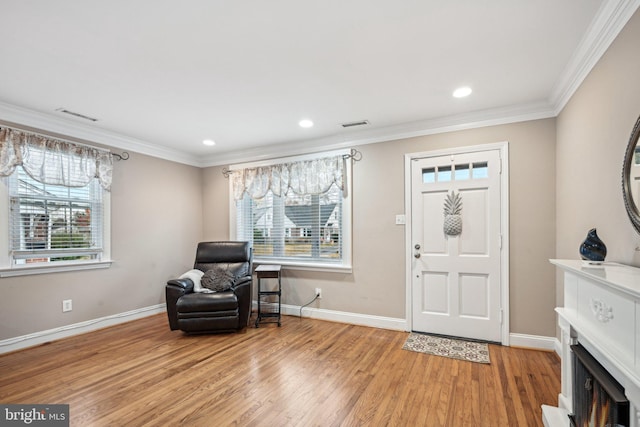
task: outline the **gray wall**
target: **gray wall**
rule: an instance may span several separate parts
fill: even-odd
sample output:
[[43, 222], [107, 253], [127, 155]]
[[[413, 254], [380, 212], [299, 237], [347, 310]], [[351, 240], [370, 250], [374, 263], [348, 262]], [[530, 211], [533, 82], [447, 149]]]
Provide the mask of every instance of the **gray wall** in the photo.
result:
[[[557, 184], [557, 258], [579, 258], [578, 249], [590, 228], [597, 228], [598, 234], [608, 247], [607, 260], [636, 266], [640, 266], [640, 253], [634, 249], [640, 245], [640, 237], [633, 228], [624, 208], [621, 187], [621, 173], [624, 154], [631, 132], [640, 112], [640, 10], [632, 18], [557, 118], [557, 162], [556, 166]], [[562, 306], [562, 286], [558, 286], [558, 304]]]
[[578, 248], [590, 228], [597, 227], [598, 234], [608, 247], [607, 261], [616, 261], [627, 264], [640, 265], [640, 253], [634, 250], [640, 243], [640, 238], [633, 228], [624, 209], [621, 187], [621, 173], [624, 154], [631, 132], [640, 112], [640, 11], [636, 13], [595, 67], [557, 119], [557, 222], [558, 226], [557, 255], [561, 258], [578, 258]]
[[[202, 169], [192, 167], [133, 153], [128, 161], [115, 162], [111, 201], [111, 237], [113, 265], [108, 269], [36, 275], [0, 279], [0, 340], [28, 334], [159, 304], [164, 302], [164, 285], [168, 279], [191, 268], [196, 244], [202, 235]], [[62, 314], [62, 299], [73, 299], [73, 311]]]
[[[506, 141], [510, 142], [510, 201], [511, 219], [510, 286], [511, 332], [545, 336], [555, 336], [555, 306], [562, 289], [555, 290], [555, 274], [548, 258], [578, 258], [577, 249], [589, 228], [596, 227], [610, 250], [607, 259], [640, 266], [640, 238], [626, 218], [620, 188], [620, 175], [624, 151], [633, 125], [640, 111], [640, 57], [637, 53], [640, 36], [640, 12], [635, 15], [557, 118], [541, 120], [358, 146], [364, 157], [353, 169], [353, 274], [341, 274], [287, 270], [284, 275], [284, 302], [296, 305], [309, 301], [315, 287], [323, 287], [323, 299], [315, 304], [318, 308], [399, 318], [405, 318], [404, 227], [394, 225], [395, 215], [404, 212], [403, 154], [407, 153]], [[128, 161], [116, 163], [112, 194], [112, 254], [115, 262], [110, 269], [0, 279], [0, 340], [163, 303], [165, 281], [191, 267], [196, 241], [229, 238], [228, 184], [219, 167], [201, 169], [135, 154]], [[70, 298], [74, 300], [74, 311], [62, 314], [60, 301]]]
[[[286, 270], [283, 274], [283, 303], [295, 305], [304, 304], [313, 298], [315, 287], [322, 287], [323, 298], [312, 305], [317, 308], [396, 318], [405, 318], [405, 290], [404, 227], [395, 225], [395, 215], [404, 213], [404, 154], [408, 153], [509, 141], [510, 147], [511, 272], [510, 277], [511, 317], [511, 332], [552, 337], [555, 333], [555, 283], [554, 270], [547, 260], [555, 255], [555, 119], [547, 119], [359, 146], [363, 159], [353, 165], [353, 274], [322, 273], [314, 271]], [[218, 211], [228, 205], [228, 184], [218, 168], [207, 168], [204, 173], [204, 200], [205, 218], [213, 218], [216, 225], [209, 227], [205, 224], [205, 240], [229, 236], [228, 216]]]

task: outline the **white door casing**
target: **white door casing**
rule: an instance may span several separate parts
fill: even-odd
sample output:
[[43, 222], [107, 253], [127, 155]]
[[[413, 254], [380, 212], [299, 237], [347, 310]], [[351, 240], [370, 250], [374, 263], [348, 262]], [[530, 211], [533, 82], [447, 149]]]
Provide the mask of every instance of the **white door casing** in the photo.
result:
[[[503, 143], [425, 153], [413, 153], [405, 156], [407, 213], [407, 322], [410, 330], [494, 341], [507, 345], [509, 340], [508, 317], [508, 144]], [[458, 236], [448, 236], [443, 232], [445, 198], [453, 192], [462, 198], [462, 233]]]

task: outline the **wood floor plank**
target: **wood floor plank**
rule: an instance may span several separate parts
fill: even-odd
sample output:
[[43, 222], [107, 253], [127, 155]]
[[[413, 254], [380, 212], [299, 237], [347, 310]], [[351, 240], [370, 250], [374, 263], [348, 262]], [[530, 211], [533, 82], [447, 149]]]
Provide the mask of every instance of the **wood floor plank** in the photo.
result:
[[169, 330], [165, 315], [161, 314], [0, 356], [0, 402], [29, 404], [48, 403], [69, 403], [72, 426], [265, 426], [269, 425], [290, 426], [542, 426], [540, 404], [555, 405], [560, 388], [560, 365], [558, 357], [552, 353], [490, 345], [491, 365], [484, 365], [402, 350], [408, 333], [284, 316], [281, 328], [267, 325], [232, 334], [191, 336]]

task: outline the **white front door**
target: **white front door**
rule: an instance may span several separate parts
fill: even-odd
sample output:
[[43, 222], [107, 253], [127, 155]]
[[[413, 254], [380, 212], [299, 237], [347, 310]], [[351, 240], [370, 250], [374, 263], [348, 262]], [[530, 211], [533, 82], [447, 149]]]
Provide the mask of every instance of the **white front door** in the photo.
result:
[[[412, 329], [417, 331], [500, 342], [502, 330], [501, 293], [501, 166], [500, 151], [496, 149], [443, 156], [411, 159], [411, 229], [412, 267], [411, 293]], [[452, 199], [450, 212], [445, 213], [445, 203], [448, 197]], [[461, 233], [456, 235], [456, 223], [461, 224]], [[445, 231], [445, 222], [452, 225]]]

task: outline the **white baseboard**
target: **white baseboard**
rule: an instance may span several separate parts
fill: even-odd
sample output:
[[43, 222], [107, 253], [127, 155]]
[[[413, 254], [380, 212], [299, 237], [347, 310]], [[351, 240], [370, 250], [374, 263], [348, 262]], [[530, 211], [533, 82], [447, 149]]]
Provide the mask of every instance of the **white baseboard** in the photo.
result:
[[96, 330], [160, 313], [167, 311], [165, 303], [103, 317], [39, 332], [0, 341], [0, 354], [6, 353], [37, 345], [59, 339]]
[[[302, 311], [302, 317], [366, 326], [392, 330], [409, 331], [408, 323], [406, 319], [379, 316], [322, 309], [310, 307], [305, 307]], [[514, 346], [533, 349], [558, 352], [560, 347], [558, 340], [554, 337], [539, 336], [523, 334], [511, 333], [509, 345]], [[300, 306], [282, 304], [281, 308], [282, 314], [296, 316], [300, 317]], [[258, 307], [255, 300], [253, 303], [254, 310]]]
[[[407, 331], [407, 323], [405, 319], [395, 318], [364, 314], [307, 307], [302, 308], [302, 317], [311, 318], [342, 323], [379, 328], [383, 329]], [[282, 304], [280, 312], [284, 315], [290, 315], [300, 317], [300, 306]], [[253, 307], [257, 310], [257, 304], [254, 300]]]
[[551, 351], [556, 351], [556, 343], [557, 339], [554, 337], [550, 337], [524, 334], [510, 333], [510, 346], [521, 347], [540, 350]]
[[[159, 304], [151, 306], [60, 327], [0, 341], [0, 354], [6, 353], [37, 345], [55, 340], [96, 330], [160, 313], [166, 312], [166, 304]], [[406, 319], [314, 308], [305, 306], [302, 311], [302, 317], [392, 330], [408, 331], [408, 324]], [[560, 355], [560, 342], [554, 337], [510, 333], [510, 345], [520, 347], [554, 351]], [[284, 315], [300, 316], [300, 306], [282, 304], [281, 308]], [[258, 307], [255, 300], [254, 309]]]

